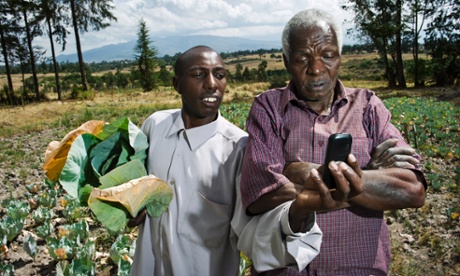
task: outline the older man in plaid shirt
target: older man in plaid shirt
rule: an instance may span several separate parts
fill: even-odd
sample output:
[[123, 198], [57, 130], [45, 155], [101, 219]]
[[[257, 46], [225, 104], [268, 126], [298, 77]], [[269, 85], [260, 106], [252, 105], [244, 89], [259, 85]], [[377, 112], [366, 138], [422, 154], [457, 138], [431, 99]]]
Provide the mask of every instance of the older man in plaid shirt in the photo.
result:
[[[366, 89], [346, 88], [338, 79], [341, 57], [342, 31], [331, 15], [319, 10], [307, 10], [297, 14], [288, 22], [283, 33], [283, 56], [285, 65], [292, 77], [287, 87], [265, 91], [255, 99], [247, 121], [248, 143], [243, 162], [241, 189], [243, 203], [248, 213], [259, 214], [279, 205], [289, 203], [290, 219], [299, 223], [290, 225], [294, 230], [302, 231], [302, 220], [313, 212], [317, 212], [317, 222], [324, 234], [320, 253], [306, 268], [300, 271], [294, 267], [265, 272], [264, 275], [387, 275], [390, 258], [390, 242], [388, 229], [384, 219], [384, 210], [419, 207], [424, 204], [426, 182], [420, 168], [420, 157], [406, 143], [399, 132], [390, 122], [391, 115], [382, 102], [373, 92]], [[353, 138], [352, 153], [346, 162], [326, 164], [332, 170], [343, 174], [336, 181], [349, 183], [351, 189], [354, 182], [363, 182], [363, 191], [355, 197], [352, 191], [346, 201], [339, 201], [334, 205], [320, 205], [321, 194], [311, 180], [319, 179], [328, 139], [331, 133], [349, 132]], [[400, 152], [399, 161], [379, 154], [383, 151], [376, 147], [383, 143]]]

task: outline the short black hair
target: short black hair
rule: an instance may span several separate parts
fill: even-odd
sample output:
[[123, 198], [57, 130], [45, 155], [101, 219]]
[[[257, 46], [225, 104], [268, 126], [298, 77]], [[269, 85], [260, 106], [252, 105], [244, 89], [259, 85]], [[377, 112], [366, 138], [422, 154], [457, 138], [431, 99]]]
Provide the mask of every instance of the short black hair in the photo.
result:
[[208, 46], [203, 45], [199, 45], [191, 48], [184, 52], [185, 53], [180, 54], [176, 61], [174, 68], [174, 72], [176, 76], [180, 76], [182, 72], [184, 64], [185, 64], [187, 58], [191, 52], [199, 48], [203, 48], [217, 53], [215, 50]]

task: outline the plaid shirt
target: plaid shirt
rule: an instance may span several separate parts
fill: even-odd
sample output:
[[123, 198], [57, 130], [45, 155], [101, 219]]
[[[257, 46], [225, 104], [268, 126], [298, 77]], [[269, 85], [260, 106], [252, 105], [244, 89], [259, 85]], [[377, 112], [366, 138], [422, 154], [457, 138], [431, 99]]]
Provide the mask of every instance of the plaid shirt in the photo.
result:
[[[350, 133], [353, 138], [352, 152], [359, 161], [361, 168], [366, 167], [371, 158], [372, 150], [382, 142], [390, 138], [398, 138], [397, 146], [408, 146], [398, 130], [390, 122], [391, 115], [382, 102], [373, 92], [365, 89], [345, 88], [339, 80], [335, 90], [336, 97], [329, 115], [319, 115], [307, 107], [303, 101], [299, 100], [291, 89], [292, 83], [284, 88], [270, 90], [256, 97], [247, 120], [247, 128], [249, 138], [243, 161], [241, 188], [243, 203], [245, 208], [265, 193], [275, 190], [289, 181], [282, 173], [286, 162], [302, 161], [323, 164], [328, 137], [333, 133], [344, 132]], [[389, 232], [384, 220], [382, 211], [375, 211], [359, 206], [349, 208], [317, 215], [317, 222], [323, 232], [323, 241], [320, 253], [300, 275], [387, 275], [390, 258], [390, 249]], [[268, 272], [263, 275], [299, 275], [296, 271], [287, 269]]]

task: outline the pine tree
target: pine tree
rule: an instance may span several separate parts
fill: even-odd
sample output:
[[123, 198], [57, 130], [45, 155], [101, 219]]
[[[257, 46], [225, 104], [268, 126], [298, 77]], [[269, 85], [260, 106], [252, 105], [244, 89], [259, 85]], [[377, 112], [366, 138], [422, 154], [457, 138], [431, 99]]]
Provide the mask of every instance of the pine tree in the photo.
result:
[[136, 54], [135, 57], [137, 64], [137, 69], [140, 74], [140, 84], [144, 91], [149, 91], [153, 90], [156, 86], [156, 82], [154, 72], [155, 67], [157, 63], [156, 57], [157, 53], [156, 48], [152, 47], [148, 32], [149, 32], [145, 22], [142, 18], [139, 23], [138, 37], [136, 45], [134, 50]]

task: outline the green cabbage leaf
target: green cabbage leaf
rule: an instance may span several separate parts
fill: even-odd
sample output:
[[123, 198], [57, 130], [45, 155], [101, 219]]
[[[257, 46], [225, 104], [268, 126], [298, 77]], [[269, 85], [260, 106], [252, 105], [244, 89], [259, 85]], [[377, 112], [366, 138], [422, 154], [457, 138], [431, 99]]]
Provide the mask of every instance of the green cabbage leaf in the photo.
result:
[[58, 142], [53, 142], [53, 151], [67, 153], [67, 156], [62, 156], [58, 161], [66, 160], [61, 171], [53, 172], [53, 176], [58, 175], [60, 184], [69, 195], [79, 201], [80, 205], [89, 207], [96, 217], [107, 229], [112, 234], [118, 234], [125, 228], [130, 217], [135, 217], [141, 209], [146, 208], [148, 213], [153, 216], [160, 216], [168, 207], [173, 195], [172, 189], [163, 181], [152, 175], [148, 175], [145, 167], [148, 145], [147, 137], [140, 129], [127, 118], [123, 117], [112, 123], [99, 123], [99, 127], [93, 131], [79, 133], [74, 130], [72, 134], [77, 137], [73, 140], [68, 139], [60, 143], [68, 148], [71, 142], [70, 149], [64, 151], [60, 149]]

